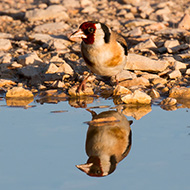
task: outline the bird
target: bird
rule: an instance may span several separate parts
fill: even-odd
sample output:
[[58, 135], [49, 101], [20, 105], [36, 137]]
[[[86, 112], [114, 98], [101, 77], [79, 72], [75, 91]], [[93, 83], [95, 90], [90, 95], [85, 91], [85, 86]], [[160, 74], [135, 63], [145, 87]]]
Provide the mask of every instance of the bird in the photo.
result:
[[[117, 75], [123, 70], [125, 66], [128, 53], [127, 43], [123, 37], [117, 33], [111, 30], [108, 26], [103, 23], [95, 21], [89, 21], [82, 23], [77, 31], [76, 31], [70, 36], [70, 40], [74, 40], [78, 38], [82, 38], [81, 49], [82, 56], [87, 66], [90, 70], [91, 72], [101, 76], [105, 76], [110, 77], [115, 76], [116, 80], [117, 85], [118, 84]], [[85, 83], [88, 77], [87, 78], [83, 80], [85, 81], [82, 83]]]
[[85, 164], [76, 165], [77, 168], [84, 172], [88, 175], [92, 177], [101, 177], [106, 176], [112, 173], [116, 168], [117, 164], [127, 156], [131, 148], [132, 140], [132, 134], [130, 126], [132, 123], [132, 121], [128, 121], [126, 117], [121, 113], [115, 110], [109, 111], [105, 111], [98, 114], [88, 109], [86, 110], [91, 112], [93, 118], [92, 121], [88, 122], [89, 126], [87, 133], [86, 142], [86, 152], [89, 158]]

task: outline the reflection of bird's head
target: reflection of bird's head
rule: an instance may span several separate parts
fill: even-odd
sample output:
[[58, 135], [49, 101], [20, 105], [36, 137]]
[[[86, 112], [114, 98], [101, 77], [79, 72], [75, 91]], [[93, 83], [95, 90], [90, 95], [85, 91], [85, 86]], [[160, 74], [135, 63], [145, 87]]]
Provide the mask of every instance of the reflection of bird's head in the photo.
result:
[[116, 161], [116, 160], [114, 156], [111, 156], [109, 161], [102, 164], [100, 158], [96, 156], [93, 156], [89, 158], [86, 164], [76, 165], [76, 167], [87, 174], [87, 175], [95, 177], [101, 177], [106, 176], [110, 174], [115, 170], [117, 162]]
[[86, 143], [86, 152], [89, 157], [86, 164], [76, 165], [76, 167], [90, 176], [99, 177], [105, 176], [111, 174], [116, 168], [117, 163], [121, 161], [122, 159], [126, 157], [130, 150], [131, 146], [131, 132], [130, 123], [123, 114], [116, 111], [108, 111], [97, 114], [93, 111], [87, 110], [90, 111], [93, 117], [92, 121], [88, 122], [89, 126], [87, 134]]

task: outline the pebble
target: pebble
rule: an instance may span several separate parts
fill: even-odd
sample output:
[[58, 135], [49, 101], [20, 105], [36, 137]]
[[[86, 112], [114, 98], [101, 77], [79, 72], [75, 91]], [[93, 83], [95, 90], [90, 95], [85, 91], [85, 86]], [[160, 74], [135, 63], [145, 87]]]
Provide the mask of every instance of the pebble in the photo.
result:
[[13, 35], [8, 33], [4, 33], [0, 32], [0, 39], [8, 39], [13, 38]]
[[161, 78], [155, 78], [151, 80], [151, 83], [155, 85], [156, 84], [160, 84], [158, 83], [162, 84], [166, 84], [167, 83], [167, 79]]
[[46, 10], [42, 9], [38, 9], [30, 10], [26, 11], [25, 18], [26, 19], [32, 22], [34, 21], [43, 20], [54, 19], [58, 17], [60, 18], [58, 19], [62, 19], [67, 20], [69, 17], [67, 13], [65, 11], [65, 7], [61, 5], [50, 5], [50, 6], [45, 9]]
[[178, 99], [183, 99], [184, 97], [184, 99], [189, 98], [190, 98], [190, 88], [184, 87], [173, 87], [169, 92], [169, 97], [176, 98], [176, 99], [180, 98]]
[[164, 99], [163, 99], [160, 104], [161, 105], [168, 106], [172, 106], [177, 104], [177, 100], [174, 98], [168, 97]]
[[182, 75], [180, 71], [176, 69], [176, 70], [173, 71], [168, 74], [168, 75], [170, 79], [174, 79], [182, 77]]
[[0, 87], [1, 87], [9, 85], [8, 86], [16, 85], [16, 84], [13, 80], [5, 79], [0, 79]]
[[129, 80], [122, 81], [119, 83], [121, 86], [128, 87], [137, 86], [141, 86], [145, 87], [150, 85], [150, 84], [149, 80], [143, 77], [139, 77]]
[[0, 51], [7, 51], [12, 48], [11, 41], [7, 39], [0, 38]]
[[178, 24], [178, 28], [181, 29], [189, 30], [190, 28], [190, 14], [186, 14], [188, 13], [184, 14], [184, 15]]
[[41, 67], [34, 65], [28, 65], [23, 67], [18, 69], [18, 73], [19, 73], [24, 76], [28, 78], [29, 76], [29, 78], [38, 76], [42, 73], [44, 72], [44, 68], [42, 67]]
[[77, 92], [78, 86], [74, 86], [68, 89], [70, 90], [68, 92], [71, 97], [83, 96], [87, 96], [94, 95], [93, 89], [90, 87], [86, 87], [84, 91], [80, 90], [82, 91]]
[[6, 94], [6, 98], [33, 98], [34, 96], [33, 94], [30, 90], [26, 89], [22, 88], [24, 87], [13, 87], [12, 89], [8, 90]]
[[35, 52], [31, 52], [33, 53], [30, 53], [18, 56], [18, 63], [24, 66], [29, 65], [42, 65], [43, 63], [43, 62], [38, 56]]
[[58, 22], [54, 23], [48, 23], [36, 26], [34, 29], [34, 32], [41, 33], [47, 33], [51, 34], [49, 33], [53, 34], [55, 32], [61, 32], [61, 31], [69, 29], [69, 25], [64, 22]]
[[147, 49], [145, 48], [149, 49], [153, 49], [157, 48], [157, 47], [154, 42], [150, 39], [148, 39], [144, 41], [140, 43], [139, 43], [135, 46], [132, 48], [137, 49], [141, 49], [139, 50], [143, 49]]
[[113, 95], [116, 96], [124, 94], [130, 94], [133, 92], [127, 88], [126, 88], [123, 86], [117, 85], [113, 92]]
[[152, 88], [148, 93], [148, 94], [151, 98], [155, 99], [160, 97], [160, 93], [156, 90]]
[[166, 40], [164, 44], [164, 47], [169, 48], [170, 48], [180, 45], [178, 40]]
[[169, 65], [167, 61], [154, 60], [147, 57], [136, 54], [129, 53], [128, 55], [127, 62], [125, 68], [126, 69], [133, 70], [150, 71], [157, 72], [161, 72], [165, 70], [168, 66]]
[[121, 97], [121, 99], [124, 103], [129, 104], [150, 104], [151, 102], [151, 97], [144, 92], [143, 92], [139, 90], [135, 90], [134, 93], [125, 95], [126, 96]]

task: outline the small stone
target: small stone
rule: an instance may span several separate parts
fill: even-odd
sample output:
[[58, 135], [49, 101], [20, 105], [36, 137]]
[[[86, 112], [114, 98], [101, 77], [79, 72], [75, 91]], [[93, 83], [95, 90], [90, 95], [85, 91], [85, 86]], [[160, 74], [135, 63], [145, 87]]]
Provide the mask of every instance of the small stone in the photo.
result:
[[169, 92], [169, 97], [175, 98], [178, 99], [178, 98], [181, 99], [186, 98], [190, 98], [190, 88], [184, 87], [173, 87]]
[[61, 81], [54, 81], [52, 85], [51, 86], [51, 87], [56, 88], [64, 88], [65, 87], [65, 83]]
[[151, 97], [152, 98], [159, 98], [160, 97], [160, 93], [156, 90], [155, 89], [151, 89], [148, 93]]
[[171, 72], [168, 74], [168, 75], [170, 79], [174, 79], [179, 78], [182, 76], [180, 71], [179, 70], [175, 70]]
[[165, 7], [160, 9], [158, 9], [155, 13], [158, 15], [162, 15], [162, 16], [170, 13], [171, 12], [168, 6]]
[[86, 7], [80, 12], [85, 13], [91, 14], [97, 12], [97, 9], [91, 6], [87, 6], [89, 7]]
[[8, 33], [4, 33], [0, 32], [0, 39], [2, 39], [13, 38], [13, 35]]
[[190, 28], [190, 15], [186, 13], [185, 15], [184, 13], [184, 15], [178, 24], [178, 28], [181, 29], [189, 30]]
[[145, 30], [148, 32], [153, 31], [158, 31], [166, 28], [166, 25], [160, 22], [158, 23], [154, 23], [147, 26], [145, 26]]
[[12, 46], [10, 40], [6, 39], [0, 39], [0, 51], [7, 51], [12, 48]]
[[166, 42], [165, 40], [164, 47], [168, 48], [172, 48], [176, 46], [180, 45], [178, 40], [167, 40]]
[[[127, 70], [122, 70], [122, 72], [120, 72], [117, 76], [117, 80], [119, 81], [123, 81], [128, 79], [132, 79], [136, 78], [136, 74], [134, 74], [134, 73]], [[114, 81], [115, 80], [115, 76], [111, 77], [111, 80]]]
[[183, 45], [178, 45], [174, 47], [168, 48], [167, 49], [168, 53], [174, 53], [172, 54], [177, 53], [178, 53], [183, 50], [189, 49], [190, 46], [187, 44], [181, 44]]
[[187, 75], [190, 75], [190, 69], [187, 69], [186, 72]]
[[84, 91], [80, 90], [82, 91], [77, 92], [78, 88], [78, 86], [75, 86], [71, 87], [68, 91], [69, 95], [72, 96], [76, 97], [77, 96], [87, 96], [94, 95], [93, 89], [90, 87], [86, 87]]
[[139, 90], [135, 90], [134, 93], [126, 95], [122, 97], [121, 98], [122, 101], [127, 104], [150, 104], [151, 102], [151, 97], [145, 93]]
[[91, 0], [80, 0], [80, 3], [82, 7], [84, 7], [90, 5], [91, 5], [92, 1], [91, 3]]
[[31, 53], [30, 53], [22, 55], [18, 57], [18, 63], [24, 66], [29, 65], [39, 65], [43, 64], [43, 62], [38, 56], [35, 52]]
[[168, 106], [172, 106], [177, 104], [177, 100], [174, 98], [168, 97], [164, 99], [163, 99], [160, 104], [161, 105]]
[[61, 31], [66, 30], [69, 28], [69, 25], [63, 22], [57, 22], [55, 23], [48, 23], [37, 26], [34, 28], [34, 31], [38, 33], [42, 33], [41, 32], [45, 33], [49, 32], [47, 33], [52, 33]]
[[134, 27], [143, 26], [155, 23], [157, 22], [151, 20], [145, 19], [140, 19], [138, 18], [134, 20], [130, 20], [125, 23], [125, 27]]
[[137, 36], [141, 36], [142, 34], [142, 29], [139, 27], [137, 27], [133, 29], [127, 33], [127, 35], [133, 37]]
[[132, 93], [129, 89], [119, 85], [117, 85], [113, 92], [113, 95], [116, 96], [126, 94], [131, 94]]
[[16, 83], [14, 81], [6, 79], [0, 79], [0, 87], [7, 86], [8, 84], [8, 86], [12, 85], [16, 85]]
[[157, 47], [154, 42], [150, 39], [148, 39], [146, 40], [142, 42], [141, 42], [133, 47], [135, 49], [140, 49], [138, 50], [145, 49], [153, 49], [157, 48]]
[[153, 78], [155, 79], [151, 80], [152, 84], [154, 84], [154, 85], [159, 83], [164, 84], [168, 83], [167, 82], [167, 80], [163, 78]]
[[34, 97], [33, 93], [29, 90], [25, 89], [22, 87], [13, 87], [12, 89], [8, 90], [6, 94], [6, 98], [29, 98]]
[[138, 77], [130, 80], [121, 81], [119, 84], [122, 86], [126, 87], [139, 86], [145, 86], [143, 87], [148, 86], [150, 85], [149, 80], [143, 77]]
[[174, 61], [174, 66], [175, 70], [179, 70], [183, 72], [184, 71], [185, 71], [187, 66], [186, 65], [186, 64], [179, 61]]
[[139, 5], [141, 1], [142, 0], [119, 0], [123, 3], [135, 5]]
[[53, 5], [49, 6], [47, 9], [43, 10], [45, 9], [37, 9], [26, 11], [25, 18], [30, 21], [46, 20], [50, 19], [54, 19], [58, 17], [61, 19], [65, 19], [64, 20], [69, 18], [69, 17], [65, 11], [65, 7], [61, 5]]
[[11, 64], [11, 67], [15, 68], [19, 68], [23, 67], [23, 66], [15, 61]]
[[50, 63], [48, 66], [48, 68], [45, 74], [49, 74], [56, 73], [58, 71], [58, 67], [53, 63]]
[[71, 66], [62, 59], [56, 56], [54, 56], [50, 61], [50, 63], [55, 63], [53, 64], [58, 65], [58, 69], [57, 72], [62, 73], [63, 72], [67, 74], [73, 75], [74, 73], [74, 72]]
[[44, 68], [42, 67], [37, 66], [35, 65], [36, 66], [30, 65], [23, 67], [18, 70], [20, 74], [26, 76], [24, 77], [29, 77], [29, 78], [37, 76], [44, 72]]
[[165, 70], [169, 64], [167, 61], [154, 60], [147, 57], [136, 54], [129, 53], [127, 58], [127, 62], [125, 68], [125, 69], [132, 70], [139, 70], [146, 71], [161, 72]]

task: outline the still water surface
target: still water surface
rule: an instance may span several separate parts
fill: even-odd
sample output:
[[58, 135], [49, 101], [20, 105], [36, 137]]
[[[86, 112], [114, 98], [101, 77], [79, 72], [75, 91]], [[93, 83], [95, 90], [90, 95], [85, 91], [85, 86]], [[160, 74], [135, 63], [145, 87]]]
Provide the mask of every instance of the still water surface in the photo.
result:
[[[175, 111], [167, 111], [163, 110], [158, 106], [152, 106], [152, 111], [139, 120], [129, 117], [125, 117], [129, 120], [134, 120], [131, 126], [132, 136], [132, 145], [129, 153], [117, 166], [114, 172], [107, 176], [103, 177], [90, 177], [78, 169], [75, 165], [86, 163], [88, 157], [85, 150], [85, 144], [88, 127], [85, 121], [91, 121], [92, 117], [90, 112], [83, 108], [75, 108], [70, 106], [67, 101], [56, 104], [41, 104], [34, 102], [30, 104], [37, 106], [28, 109], [20, 108], [7, 107], [5, 101], [0, 101], [0, 116], [1, 120], [0, 127], [0, 189], [5, 190], [65, 190], [73, 189], [82, 190], [89, 189], [93, 190], [97, 189], [114, 190], [116, 189], [145, 190], [190, 190], [190, 184], [189, 176], [190, 166], [190, 109], [179, 109]], [[112, 100], [97, 99], [87, 107], [109, 105], [110, 107], [99, 109], [91, 109], [98, 114], [104, 111], [110, 111], [114, 105]], [[51, 113], [58, 110], [67, 110], [67, 112]]]

